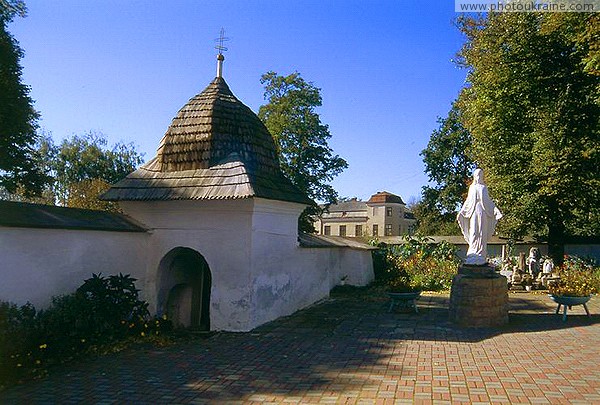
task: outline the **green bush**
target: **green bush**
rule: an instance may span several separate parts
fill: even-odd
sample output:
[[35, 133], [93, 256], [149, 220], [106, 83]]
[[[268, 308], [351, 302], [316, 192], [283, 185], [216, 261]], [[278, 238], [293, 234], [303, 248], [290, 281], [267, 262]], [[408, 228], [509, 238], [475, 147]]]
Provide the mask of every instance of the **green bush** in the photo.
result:
[[22, 374], [24, 370], [34, 370], [41, 362], [37, 353], [35, 342], [39, 341], [41, 333], [37, 320], [35, 307], [28, 303], [20, 307], [14, 304], [6, 302], [0, 302], [0, 387], [6, 382], [14, 379]]
[[432, 243], [431, 239], [424, 237], [413, 237], [407, 236], [403, 245], [390, 246], [383, 244], [378, 245], [379, 249], [373, 252], [373, 259], [376, 284], [385, 286], [391, 290], [398, 291], [403, 290], [407, 291], [414, 290], [441, 291], [450, 289], [453, 278], [457, 271], [459, 261], [455, 253], [456, 249], [453, 245], [446, 242]]
[[65, 362], [84, 354], [104, 351], [110, 345], [134, 336], [141, 337], [158, 334], [171, 328], [171, 323], [165, 319], [151, 319], [147, 310], [148, 304], [138, 298], [139, 291], [135, 287], [135, 279], [127, 275], [114, 275], [106, 278], [95, 274], [73, 293], [53, 298], [51, 304], [46, 310], [37, 311], [30, 303], [19, 307], [10, 303], [0, 302], [0, 385], [26, 377], [43, 375], [49, 365]]

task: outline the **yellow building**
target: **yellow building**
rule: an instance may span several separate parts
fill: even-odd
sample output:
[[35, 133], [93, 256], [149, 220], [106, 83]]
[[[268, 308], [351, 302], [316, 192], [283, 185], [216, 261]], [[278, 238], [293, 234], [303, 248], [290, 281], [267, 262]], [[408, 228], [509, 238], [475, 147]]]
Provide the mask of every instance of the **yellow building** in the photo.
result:
[[401, 197], [388, 192], [384, 191], [372, 195], [368, 201], [360, 201], [355, 198], [347, 201], [343, 201], [329, 206], [315, 223], [317, 234], [352, 237], [373, 236], [398, 236], [411, 233], [416, 223], [414, 216], [407, 208]]

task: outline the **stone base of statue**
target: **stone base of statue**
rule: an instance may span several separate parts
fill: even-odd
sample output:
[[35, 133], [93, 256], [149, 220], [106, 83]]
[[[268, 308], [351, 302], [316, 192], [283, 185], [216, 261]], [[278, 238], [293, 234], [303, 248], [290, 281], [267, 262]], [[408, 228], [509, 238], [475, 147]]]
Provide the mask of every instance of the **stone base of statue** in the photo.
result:
[[450, 294], [449, 317], [451, 321], [462, 327], [496, 327], [508, 323], [508, 286], [506, 278], [495, 271], [494, 267], [490, 265], [476, 266], [462, 264], [459, 268], [458, 274], [454, 277]]

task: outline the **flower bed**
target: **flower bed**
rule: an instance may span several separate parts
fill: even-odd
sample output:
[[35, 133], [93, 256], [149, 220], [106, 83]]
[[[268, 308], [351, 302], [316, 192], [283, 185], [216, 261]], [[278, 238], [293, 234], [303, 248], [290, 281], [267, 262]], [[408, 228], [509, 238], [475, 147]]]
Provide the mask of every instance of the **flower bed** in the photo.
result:
[[419, 291], [423, 290], [430, 291], [445, 291], [450, 289], [454, 275], [456, 275], [458, 267], [458, 258], [455, 253], [456, 248], [452, 245], [445, 242], [437, 244], [431, 243], [431, 239], [420, 237], [406, 237], [404, 245], [390, 246], [381, 243], [378, 250], [374, 252], [374, 263], [376, 279], [375, 283], [386, 287], [388, 292], [399, 293]]
[[575, 256], [566, 256], [564, 262], [558, 269], [557, 274], [560, 279], [552, 283], [549, 287], [549, 293], [555, 296], [580, 297], [587, 297], [600, 291], [600, 268], [596, 267], [593, 263], [587, 262]]
[[38, 311], [30, 304], [19, 306], [6, 302], [0, 302], [0, 388], [21, 379], [44, 376], [49, 366], [66, 362], [86, 354], [93, 354], [111, 351], [127, 340], [136, 337], [145, 339], [149, 336], [156, 336], [170, 329], [170, 322], [165, 319], [149, 317], [146, 302], [139, 300], [134, 278], [120, 274], [106, 278], [98, 274], [87, 280], [72, 294], [54, 297], [49, 308]]

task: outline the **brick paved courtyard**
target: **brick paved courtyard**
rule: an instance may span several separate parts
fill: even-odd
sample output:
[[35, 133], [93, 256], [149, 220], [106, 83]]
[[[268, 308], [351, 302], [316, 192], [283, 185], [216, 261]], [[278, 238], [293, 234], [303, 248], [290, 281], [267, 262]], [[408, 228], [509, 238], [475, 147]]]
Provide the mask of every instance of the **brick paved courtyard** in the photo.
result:
[[555, 307], [547, 296], [519, 293], [510, 295], [511, 319], [509, 326], [498, 329], [471, 330], [454, 328], [447, 320], [448, 295], [426, 295], [419, 302], [420, 314], [388, 313], [385, 297], [337, 294], [325, 302], [247, 333], [217, 333], [205, 339], [164, 348], [140, 348], [55, 370], [47, 379], [15, 387], [0, 394], [1, 404], [100, 404], [129, 403], [133, 404], [276, 403], [389, 404], [396, 403], [600, 403], [600, 305], [598, 297], [590, 302], [591, 318], [586, 317], [582, 307], [575, 307], [565, 323], [554, 313]]

